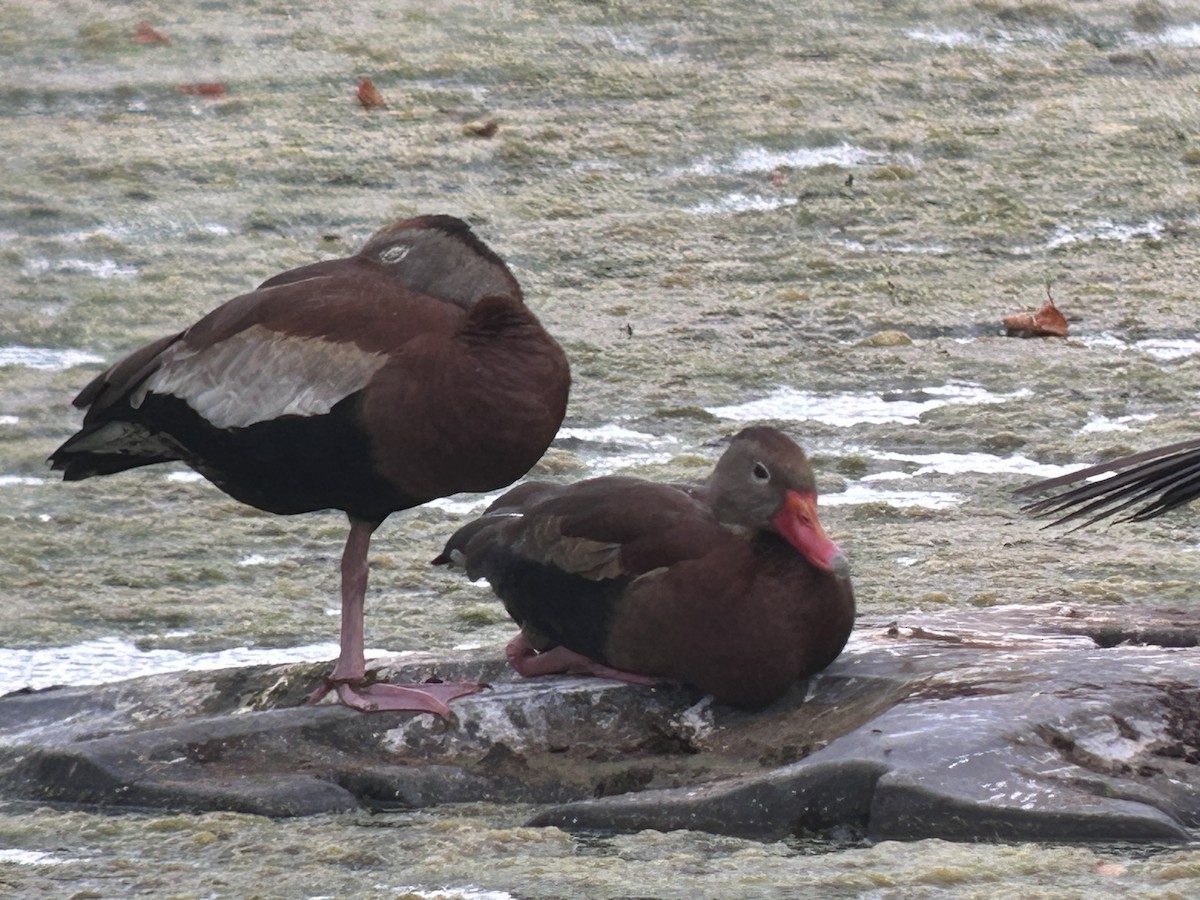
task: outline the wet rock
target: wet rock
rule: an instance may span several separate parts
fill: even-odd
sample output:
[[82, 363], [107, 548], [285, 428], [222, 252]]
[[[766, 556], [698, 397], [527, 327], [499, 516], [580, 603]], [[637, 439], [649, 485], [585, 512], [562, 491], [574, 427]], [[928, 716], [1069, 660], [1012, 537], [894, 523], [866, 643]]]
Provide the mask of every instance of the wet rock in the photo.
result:
[[859, 342], [857, 346], [870, 347], [886, 347], [909, 346], [914, 342], [907, 333], [897, 330], [885, 330], [873, 334]]
[[[974, 615], [954, 613], [915, 617], [886, 630], [892, 648], [876, 634], [861, 633], [851, 652], [815, 681], [812, 697], [855, 704], [889, 686], [904, 699], [799, 762], [772, 771], [682, 791], [659, 791], [566, 805], [538, 814], [532, 824], [616, 830], [689, 828], [773, 839], [849, 825], [877, 839], [908, 838], [1136, 841], [1188, 840], [1200, 823], [1200, 789], [1195, 785], [1200, 754], [1200, 652], [1167, 649], [1196, 639], [1199, 624], [1194, 614], [1161, 613], [1155, 621], [1134, 623], [1096, 616], [1007, 608]], [[1167, 646], [1133, 642], [1144, 636], [1162, 637]], [[1107, 636], [1115, 630], [1130, 640], [1113, 646]]]
[[494, 136], [498, 131], [499, 125], [496, 119], [491, 117], [473, 120], [464, 124], [462, 128], [463, 134], [471, 137], [490, 138]]
[[1162, 32], [1171, 22], [1171, 11], [1159, 0], [1139, 0], [1130, 11], [1131, 20], [1135, 28], [1141, 32], [1152, 33]]
[[546, 805], [531, 823], [574, 829], [634, 830], [687, 828], [766, 839], [834, 830], [887, 838], [1184, 841], [1200, 826], [1200, 648], [1200, 617], [1190, 612], [1000, 607], [913, 615], [894, 621], [862, 620], [847, 650], [835, 664], [763, 711], [747, 712], [719, 706], [685, 686], [661, 685], [649, 688], [583, 678], [514, 679], [498, 660], [476, 653], [443, 657], [409, 656], [380, 670], [380, 676], [419, 680], [430, 675], [488, 680], [491, 690], [455, 701], [450, 721], [402, 713], [362, 715], [340, 707], [299, 706], [325, 665], [281, 666], [147, 677], [112, 685], [18, 693], [0, 699], [0, 796], [72, 804], [238, 811], [285, 817], [360, 808], [414, 808], [476, 800]]
[[980, 437], [980, 448], [988, 453], [999, 454], [1010, 453], [1024, 446], [1027, 440], [1025, 436], [1011, 431], [1004, 431]]
[[[628, 758], [672, 752], [679, 744], [672, 718], [699, 695], [674, 684], [639, 690], [594, 678], [535, 683], [507, 678], [499, 661], [460, 658], [435, 661], [438, 676], [493, 681], [492, 689], [456, 702], [451, 721], [406, 713], [363, 715], [339, 706], [299, 706], [328, 665], [258, 667], [210, 673], [151, 676], [109, 686], [23, 692], [0, 698], [0, 795], [63, 803], [193, 810], [229, 810], [281, 817], [360, 808], [416, 808], [463, 801], [555, 802], [602, 794], [603, 783], [628, 783]], [[378, 670], [382, 677], [421, 681], [435, 662], [420, 660]], [[267, 702], [284, 708], [260, 709]]]

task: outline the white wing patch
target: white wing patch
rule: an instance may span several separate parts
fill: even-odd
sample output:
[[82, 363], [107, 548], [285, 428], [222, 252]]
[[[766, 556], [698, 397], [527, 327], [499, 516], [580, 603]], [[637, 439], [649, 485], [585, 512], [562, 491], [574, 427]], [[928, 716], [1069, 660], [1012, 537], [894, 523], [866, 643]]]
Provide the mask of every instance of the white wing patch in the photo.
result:
[[216, 428], [244, 427], [288, 415], [311, 416], [327, 414], [338, 401], [363, 388], [388, 359], [385, 354], [365, 351], [351, 342], [333, 342], [322, 338], [291, 335], [256, 325], [201, 350], [189, 348], [183, 340], [163, 352], [161, 365], [130, 398], [131, 406], [139, 408], [147, 393], [168, 394], [182, 399]]

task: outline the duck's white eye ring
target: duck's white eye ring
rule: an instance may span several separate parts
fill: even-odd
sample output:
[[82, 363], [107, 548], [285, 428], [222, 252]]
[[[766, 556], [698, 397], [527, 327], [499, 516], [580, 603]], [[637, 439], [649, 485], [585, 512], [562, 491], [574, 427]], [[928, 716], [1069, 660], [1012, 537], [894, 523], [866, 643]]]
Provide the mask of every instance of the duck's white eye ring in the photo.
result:
[[762, 462], [756, 462], [752, 470], [752, 475], [755, 480], [759, 482], [765, 482], [770, 480], [770, 473], [767, 467]]

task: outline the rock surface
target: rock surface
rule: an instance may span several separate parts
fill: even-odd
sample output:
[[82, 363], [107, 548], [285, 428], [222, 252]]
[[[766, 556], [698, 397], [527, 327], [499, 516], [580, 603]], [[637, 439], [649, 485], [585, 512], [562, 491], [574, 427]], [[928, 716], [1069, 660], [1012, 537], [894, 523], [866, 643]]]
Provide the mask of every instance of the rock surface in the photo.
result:
[[17, 693], [0, 698], [0, 796], [98, 806], [239, 811], [282, 817], [361, 808], [413, 808], [473, 800], [544, 804], [532, 823], [574, 829], [692, 829], [767, 839], [826, 832], [888, 838], [1187, 841], [1200, 823], [1200, 617], [1194, 611], [1001, 607], [909, 615], [895, 621], [862, 619], [846, 652], [835, 664], [765, 710], [749, 712], [714, 705], [691, 689], [667, 684], [649, 688], [582, 678], [515, 679], [499, 661], [475, 653], [447, 659], [407, 656], [379, 669], [380, 678], [483, 678], [492, 690], [455, 701], [452, 721], [403, 713], [362, 715], [340, 707], [299, 706], [327, 665], [274, 666], [147, 677], [110, 685]]

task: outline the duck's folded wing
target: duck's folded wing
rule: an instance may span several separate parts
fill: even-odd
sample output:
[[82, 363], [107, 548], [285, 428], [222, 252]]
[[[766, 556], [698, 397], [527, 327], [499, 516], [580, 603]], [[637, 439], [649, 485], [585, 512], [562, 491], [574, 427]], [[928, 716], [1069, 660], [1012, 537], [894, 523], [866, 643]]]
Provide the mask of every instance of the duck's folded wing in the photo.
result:
[[676, 487], [610, 476], [565, 486], [527, 483], [505, 494], [482, 516], [459, 529], [435, 562], [461, 564], [472, 579], [485, 577], [532, 644], [540, 650], [560, 644], [603, 663], [613, 617], [635, 582], [667, 571], [679, 562], [704, 556], [715, 541], [730, 540], [731, 534], [716, 523], [707, 507]]
[[604, 477], [565, 486], [536, 483], [522, 485], [500, 498], [482, 517], [458, 530], [436, 562], [462, 562], [471, 578], [487, 577], [495, 583], [496, 566], [510, 567], [518, 560], [586, 580], [628, 579], [704, 555], [713, 543], [729, 536], [704, 505], [688, 494], [672, 486], [619, 477]]

